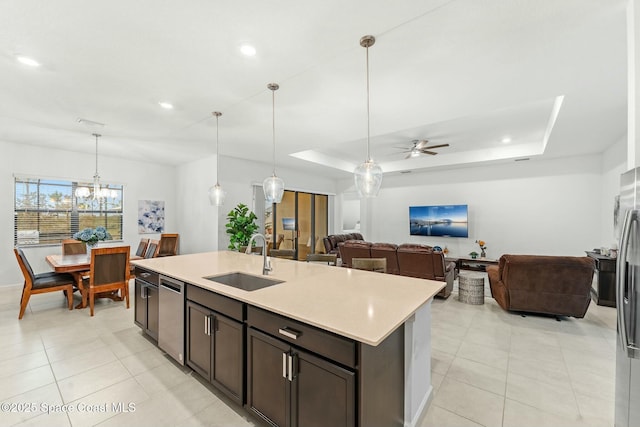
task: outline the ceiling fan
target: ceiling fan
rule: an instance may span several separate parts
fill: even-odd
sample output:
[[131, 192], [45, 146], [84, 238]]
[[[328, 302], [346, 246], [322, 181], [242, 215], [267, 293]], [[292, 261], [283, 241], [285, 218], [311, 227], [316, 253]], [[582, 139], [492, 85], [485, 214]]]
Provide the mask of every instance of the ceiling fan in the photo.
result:
[[429, 140], [412, 140], [413, 145], [410, 149], [406, 150], [406, 147], [395, 147], [405, 149], [402, 153], [408, 153], [405, 159], [421, 156], [419, 155], [423, 154], [435, 155], [439, 153], [431, 150], [438, 148], [444, 147], [448, 147], [450, 144], [445, 144], [433, 145], [429, 146]]

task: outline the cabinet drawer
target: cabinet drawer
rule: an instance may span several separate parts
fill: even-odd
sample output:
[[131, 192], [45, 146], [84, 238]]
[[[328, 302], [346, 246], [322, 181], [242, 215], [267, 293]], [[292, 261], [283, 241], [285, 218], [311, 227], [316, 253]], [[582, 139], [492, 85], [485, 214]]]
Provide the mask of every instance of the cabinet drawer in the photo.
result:
[[159, 273], [141, 268], [142, 267], [134, 266], [134, 273], [136, 277], [143, 281], [159, 286]]
[[267, 333], [280, 339], [328, 358], [349, 367], [356, 367], [356, 346], [354, 341], [314, 327], [255, 307], [249, 306], [247, 310], [247, 321], [248, 325]]
[[596, 269], [600, 271], [604, 271], [615, 272], [616, 270], [616, 260], [612, 259], [610, 260], [598, 259], [596, 263]]
[[215, 293], [193, 285], [188, 285], [187, 288], [186, 298], [212, 310], [225, 315], [240, 322], [244, 321], [244, 304], [241, 302]]

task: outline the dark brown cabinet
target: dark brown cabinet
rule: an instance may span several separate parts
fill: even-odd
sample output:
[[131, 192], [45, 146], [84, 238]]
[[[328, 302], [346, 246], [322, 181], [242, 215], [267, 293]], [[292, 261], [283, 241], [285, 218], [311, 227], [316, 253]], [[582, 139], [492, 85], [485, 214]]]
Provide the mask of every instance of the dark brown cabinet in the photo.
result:
[[159, 302], [158, 275], [141, 269], [136, 267], [135, 291], [134, 302], [135, 307], [134, 320], [135, 324], [142, 328], [145, 333], [157, 341], [158, 337], [159, 313]]
[[247, 408], [252, 412], [273, 426], [286, 427], [321, 427], [325, 426], [348, 427], [355, 427], [355, 373], [252, 328], [248, 329], [247, 336]]
[[[209, 308], [188, 299], [187, 303], [186, 320], [187, 336], [186, 361], [187, 365], [238, 403], [243, 404], [244, 376], [244, 332], [245, 328], [242, 322], [229, 318]], [[191, 296], [200, 302], [207, 302], [199, 298], [196, 292], [191, 292]], [[186, 297], [189, 298], [189, 290]]]
[[617, 259], [587, 251], [587, 255], [595, 260], [596, 264], [596, 270], [592, 284], [591, 295], [596, 304], [611, 307], [616, 307], [616, 263]]

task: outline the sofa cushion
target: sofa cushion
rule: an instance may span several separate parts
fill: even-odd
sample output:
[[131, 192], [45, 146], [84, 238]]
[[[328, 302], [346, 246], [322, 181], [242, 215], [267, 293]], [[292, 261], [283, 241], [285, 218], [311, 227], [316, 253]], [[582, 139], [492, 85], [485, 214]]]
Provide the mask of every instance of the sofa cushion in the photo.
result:
[[370, 258], [371, 254], [370, 249], [371, 243], [369, 242], [357, 240], [350, 240], [340, 243], [338, 246], [343, 267], [352, 267], [351, 262], [352, 258]]
[[386, 258], [386, 272], [393, 274], [400, 274], [397, 258], [397, 245], [390, 243], [372, 243], [370, 249], [372, 259], [373, 258]]

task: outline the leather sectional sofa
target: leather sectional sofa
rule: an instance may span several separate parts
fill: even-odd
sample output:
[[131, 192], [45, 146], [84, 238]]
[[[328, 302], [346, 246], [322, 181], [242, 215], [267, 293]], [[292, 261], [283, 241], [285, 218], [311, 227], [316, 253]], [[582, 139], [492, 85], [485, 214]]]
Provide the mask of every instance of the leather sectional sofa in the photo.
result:
[[550, 256], [518, 255], [502, 255], [497, 266], [488, 266], [487, 270], [492, 296], [503, 309], [507, 310], [539, 313], [583, 318], [590, 303], [590, 292], [595, 266], [594, 260], [588, 257]]
[[445, 287], [436, 295], [444, 298], [448, 297], [452, 292], [455, 270], [455, 262], [445, 262], [444, 255], [440, 252], [434, 252], [430, 246], [411, 244], [405, 244], [397, 245], [389, 243], [374, 243], [363, 241], [346, 241], [339, 244], [340, 257], [344, 267], [352, 267], [352, 258], [385, 258], [387, 262], [387, 273], [446, 282]]
[[351, 233], [349, 234], [342, 234], [330, 235], [323, 238], [323, 242], [326, 254], [335, 254], [339, 256], [339, 251], [338, 244], [350, 240], [356, 240], [363, 241], [364, 239], [361, 233]]

